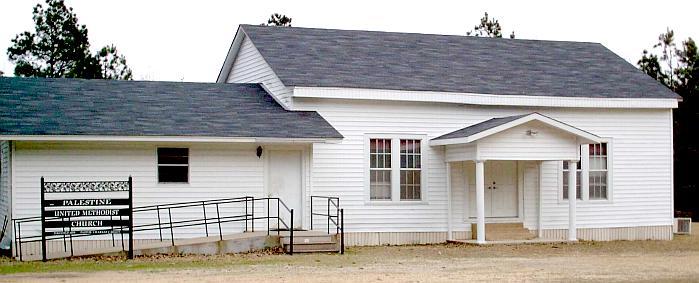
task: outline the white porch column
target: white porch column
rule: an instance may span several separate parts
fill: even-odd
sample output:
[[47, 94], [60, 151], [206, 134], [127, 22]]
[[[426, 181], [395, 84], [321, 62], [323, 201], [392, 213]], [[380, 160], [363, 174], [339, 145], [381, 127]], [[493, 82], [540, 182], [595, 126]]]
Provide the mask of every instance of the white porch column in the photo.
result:
[[446, 162], [446, 177], [447, 199], [447, 235], [447, 240], [454, 240], [453, 236], [452, 211], [452, 200], [451, 175], [451, 166], [449, 162]]
[[568, 176], [568, 190], [569, 212], [569, 222], [568, 241], [577, 241], [576, 226], [576, 212], [577, 188], [576, 190], [577, 182], [577, 175], [576, 171], [577, 165], [578, 160], [572, 160], [568, 162], [569, 173]]
[[476, 242], [480, 244], [481, 243], [485, 243], [485, 202], [484, 173], [484, 160], [477, 160], [475, 165], [476, 177], [475, 175], [476, 187], [476, 196], [477, 218], [477, 237]]
[[538, 217], [537, 215], [538, 223], [538, 237], [543, 239], [543, 185], [542, 187], [544, 175], [543, 172], [543, 161], [539, 161], [537, 165], [538, 169], [538, 194], [537, 192], [538, 198]]

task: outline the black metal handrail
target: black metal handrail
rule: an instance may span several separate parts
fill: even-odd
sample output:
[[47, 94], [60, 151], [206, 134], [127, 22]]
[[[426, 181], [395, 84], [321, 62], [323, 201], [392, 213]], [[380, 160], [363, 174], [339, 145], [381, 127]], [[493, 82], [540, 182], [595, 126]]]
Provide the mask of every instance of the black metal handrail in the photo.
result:
[[[282, 226], [290, 232], [290, 238], [289, 254], [293, 254], [294, 241], [293, 237], [294, 209], [290, 208], [278, 197], [267, 197], [257, 198], [250, 196], [241, 197], [162, 204], [137, 207], [133, 207], [134, 214], [156, 211], [158, 222], [133, 225], [133, 233], [138, 232], [158, 230], [160, 242], [164, 241], [163, 230], [170, 232], [171, 244], [175, 246], [175, 228], [199, 226], [205, 226], [205, 236], [209, 237], [209, 225], [218, 225], [219, 239], [223, 240], [222, 224], [233, 222], [245, 221], [245, 232], [255, 232], [255, 220], [267, 220], [267, 235], [270, 235], [272, 220], [277, 219], [277, 235], [280, 235]], [[23, 236], [21, 232], [21, 225], [32, 222], [41, 222], [41, 216], [12, 219], [13, 225], [16, 232], [14, 239], [16, 248], [15, 255], [22, 261], [22, 244], [42, 241], [42, 235]], [[203, 217], [199, 218], [173, 221], [172, 210], [193, 207], [202, 207]], [[68, 235], [60, 235], [46, 236], [46, 240], [64, 240], [64, 249], [67, 253], [67, 241], [70, 241], [71, 256], [73, 256], [72, 238], [86, 237], [95, 235], [77, 233]], [[220, 206], [226, 204], [241, 204], [241, 209], [244, 202], [245, 212], [241, 214], [221, 215]], [[255, 213], [255, 204], [260, 202], [266, 203], [268, 213], [261, 215]], [[287, 224], [282, 217], [282, 209], [291, 216]], [[270, 208], [276, 201], [276, 215], [271, 215]], [[45, 217], [49, 220], [71, 219], [67, 217]], [[207, 207], [215, 210], [215, 217], [207, 213]], [[169, 214], [166, 222], [162, 220], [161, 212]], [[129, 227], [113, 227], [112, 230], [127, 230]], [[112, 246], [116, 245], [114, 234], [112, 234]], [[122, 234], [122, 250], [124, 250], [124, 243]]]
[[[331, 222], [335, 227], [336, 231], [336, 235], [340, 235], [341, 244], [340, 253], [344, 254], [345, 247], [344, 238], [344, 210], [340, 206], [340, 201], [339, 197], [323, 196], [311, 196], [310, 199], [310, 229], [313, 230], [314, 226], [314, 216], [322, 216], [326, 218], [327, 224], [327, 233], [330, 234]], [[314, 211], [314, 199], [326, 199], [326, 213], [318, 213]], [[336, 214], [332, 214], [333, 210]]]

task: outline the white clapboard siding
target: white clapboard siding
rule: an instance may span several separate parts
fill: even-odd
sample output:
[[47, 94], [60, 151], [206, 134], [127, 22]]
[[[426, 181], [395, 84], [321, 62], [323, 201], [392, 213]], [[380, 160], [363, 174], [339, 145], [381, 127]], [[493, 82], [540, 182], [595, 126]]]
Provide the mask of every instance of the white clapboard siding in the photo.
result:
[[468, 160], [473, 160], [477, 159], [476, 148], [476, 143], [470, 143], [468, 144], [459, 144], [449, 145], [445, 146], [446, 150], [446, 159], [448, 162]]
[[466, 189], [469, 180], [465, 174], [467, 168], [474, 167], [473, 162], [451, 162], [451, 175], [452, 203], [452, 223], [454, 231], [470, 231], [470, 225], [467, 221], [467, 207], [462, 204], [468, 201], [468, 195]]
[[[332, 194], [340, 196], [346, 211], [347, 230], [353, 232], [420, 232], [447, 231], [445, 151], [441, 146], [423, 149], [430, 158], [422, 163], [429, 168], [424, 201], [419, 203], [401, 203], [379, 204], [366, 202], [368, 189], [364, 186], [367, 167], [364, 156], [365, 134], [423, 134], [433, 138], [491, 118], [537, 112], [611, 140], [610, 149], [612, 156], [613, 186], [610, 190], [611, 200], [598, 202], [578, 202], [578, 228], [591, 228], [672, 225], [672, 178], [671, 111], [667, 109], [590, 109], [491, 107], [448, 104], [327, 99], [320, 100], [296, 98], [294, 104], [299, 109], [317, 111], [346, 137], [338, 144], [315, 144], [313, 152], [313, 192], [317, 194]], [[558, 162], [543, 162], [543, 215], [544, 229], [564, 229], [568, 224], [567, 203], [559, 201]], [[465, 197], [454, 194], [454, 204], [461, 200], [466, 205]], [[525, 181], [529, 186], [537, 182]], [[526, 213], [534, 211], [527, 208]]]
[[[144, 143], [76, 143], [16, 142], [14, 169], [16, 173], [15, 180], [14, 217], [38, 216], [40, 211], [40, 179], [43, 175], [47, 181], [81, 181], [126, 180], [129, 176], [133, 176], [134, 206], [143, 206], [169, 203], [249, 196], [263, 197], [263, 159], [259, 159], [255, 153], [256, 145], [232, 145], [210, 144], [174, 145], [178, 147], [189, 147], [189, 160], [190, 180], [189, 184], [161, 184], [157, 182], [157, 145]], [[204, 215], [201, 207], [181, 209], [172, 209], [173, 221], [200, 218]], [[204, 236], [205, 231], [203, 227], [181, 228], [174, 230], [175, 238]], [[227, 204], [220, 206], [220, 213], [227, 216], [232, 213], [243, 214], [244, 204]], [[135, 215], [135, 224], [150, 223], [157, 223], [157, 215], [154, 211]], [[224, 223], [222, 229], [224, 233], [241, 232], [244, 222]], [[137, 233], [137, 238], [154, 238], [159, 235], [157, 231]], [[27, 225], [22, 228], [22, 233], [38, 233], [40, 227]], [[207, 206], [207, 217], [215, 217], [215, 206]], [[218, 225], [210, 224], [208, 232], [218, 235]], [[161, 219], [166, 222], [168, 218], [166, 210], [161, 210]], [[261, 212], [264, 206], [259, 202], [255, 208]], [[255, 226], [261, 228], [267, 224], [257, 221]], [[163, 231], [164, 238], [170, 238], [169, 231]]]
[[272, 69], [252, 43], [249, 38], [245, 37], [238, 52], [231, 71], [227, 81], [229, 83], [262, 83], [277, 100], [288, 108], [292, 108], [291, 99], [292, 90], [284, 85], [281, 80], [277, 77]]
[[539, 172], [537, 162], [533, 161], [518, 162], [518, 166], [523, 168], [520, 171], [522, 175], [523, 195], [523, 223], [525, 228], [533, 230], [538, 229], [538, 223], [539, 205], [538, 201], [539, 191]]
[[[11, 145], [9, 141], [1, 141], [0, 144], [0, 229], [1, 231], [5, 217], [10, 218], [11, 196], [10, 165], [11, 155], [10, 156], [11, 149]], [[0, 239], [0, 249], [5, 249], [9, 248], [11, 241], [11, 231], [12, 223], [8, 221], [6, 233], [3, 239]]]

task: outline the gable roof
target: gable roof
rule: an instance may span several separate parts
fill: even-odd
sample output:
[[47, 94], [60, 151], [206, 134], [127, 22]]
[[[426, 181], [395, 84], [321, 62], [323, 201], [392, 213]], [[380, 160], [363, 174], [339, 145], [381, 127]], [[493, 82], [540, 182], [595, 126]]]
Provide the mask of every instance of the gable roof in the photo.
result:
[[506, 130], [523, 124], [532, 121], [538, 121], [547, 125], [576, 136], [583, 139], [587, 143], [600, 143], [602, 139], [598, 136], [562, 122], [536, 112], [527, 114], [494, 118], [454, 131], [432, 139], [429, 145], [444, 145], [469, 143]]
[[169, 136], [214, 137], [277, 138], [302, 139], [339, 139], [343, 136], [315, 111], [290, 111], [283, 109], [259, 84], [230, 84], [136, 81], [28, 78], [11, 78], [1, 77], [0, 82], [0, 136], [31, 135], [86, 135], [109, 136]]
[[[242, 31], [252, 42], [286, 86], [333, 87], [488, 94], [604, 98], [660, 98], [679, 99], [678, 95], [648, 76], [602, 45], [597, 43], [531, 40], [384, 32], [247, 25], [241, 25], [238, 34]], [[226, 72], [225, 62], [222, 72]]]

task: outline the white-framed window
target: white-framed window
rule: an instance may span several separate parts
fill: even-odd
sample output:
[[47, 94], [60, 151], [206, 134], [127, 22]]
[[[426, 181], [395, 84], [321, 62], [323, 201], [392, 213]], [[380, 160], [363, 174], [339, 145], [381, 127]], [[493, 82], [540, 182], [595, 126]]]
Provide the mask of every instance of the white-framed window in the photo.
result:
[[[609, 154], [610, 142], [603, 142], [605, 143], [582, 145], [580, 150], [581, 158], [576, 171], [577, 173], [576, 195], [578, 200], [610, 200], [611, 175], [610, 170], [611, 159]], [[561, 170], [560, 178], [561, 200], [568, 200], [568, 178], [569, 170], [567, 161], [563, 161], [560, 166]]]
[[392, 153], [391, 149], [392, 141], [391, 139], [370, 139], [370, 200], [391, 200], [391, 175], [392, 164], [391, 157]]
[[421, 175], [422, 171], [421, 160], [421, 141], [413, 139], [400, 139], [400, 164], [401, 162], [400, 171], [400, 200], [421, 200]]
[[425, 201], [425, 191], [426, 169], [423, 165], [423, 160], [426, 160], [425, 153], [425, 144], [426, 136], [420, 135], [378, 134], [366, 136], [367, 172], [368, 200], [374, 202], [415, 202]]
[[159, 183], [189, 183], [189, 148], [157, 148], [157, 158], [158, 180]]
[[589, 157], [588, 165], [589, 169], [588, 174], [589, 174], [588, 181], [588, 197], [592, 200], [604, 200], [608, 199], [608, 158], [607, 151], [608, 143], [601, 143], [599, 144], [590, 144], [588, 152]]
[[[562, 168], [562, 198], [566, 201], [568, 198], [569, 187], [568, 180], [568, 174], [570, 173], [569, 162], [567, 161], [563, 161]], [[582, 162], [577, 162], [576, 177], [576, 199], [582, 199], [581, 187], [582, 177]]]

